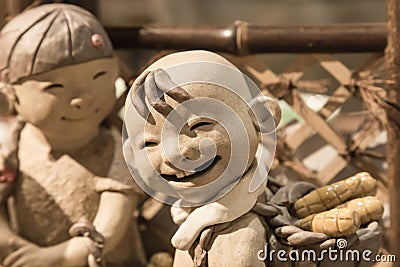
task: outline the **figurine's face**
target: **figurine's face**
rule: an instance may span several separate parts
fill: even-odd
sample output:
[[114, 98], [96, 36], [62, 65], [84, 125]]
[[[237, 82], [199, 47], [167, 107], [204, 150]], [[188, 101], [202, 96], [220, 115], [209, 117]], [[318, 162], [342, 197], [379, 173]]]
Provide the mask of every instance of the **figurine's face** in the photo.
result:
[[87, 135], [96, 130], [101, 121], [109, 114], [115, 102], [115, 91], [114, 83], [117, 76], [117, 65], [114, 58], [106, 58], [90, 61], [85, 63], [63, 67], [41, 74], [31, 76], [20, 81], [14, 86], [18, 102], [16, 106], [17, 112], [27, 121], [35, 125], [47, 136], [55, 138], [72, 139]]
[[[220, 177], [223, 172], [227, 169], [231, 156], [232, 141], [235, 137], [235, 133], [229, 133], [219, 122], [193, 115], [181, 129], [178, 136], [167, 136], [162, 138], [162, 131], [165, 123], [166, 117], [154, 110], [150, 113], [154, 119], [146, 122], [143, 138], [140, 136], [134, 140], [136, 149], [146, 150], [150, 162], [155, 170], [165, 179], [174, 185], [188, 187], [195, 187], [204, 185], [214, 181]], [[258, 144], [258, 134], [253, 124], [252, 118], [248, 112], [249, 110], [247, 104], [238, 96], [229, 90], [219, 86], [200, 84], [182, 85], [182, 88], [188, 92], [190, 99], [200, 99], [198, 98], [214, 99], [221, 102], [231, 108], [241, 120], [247, 132], [248, 141], [243, 139], [243, 144], [250, 145], [250, 151], [247, 168], [253, 160]], [[178, 144], [181, 155], [191, 161], [197, 160], [201, 154], [199, 149], [201, 141], [208, 138], [215, 145], [216, 151], [216, 156], [209, 160], [203, 165], [209, 167], [196, 166], [196, 169], [192, 171], [184, 171], [176, 167], [165, 154], [165, 149], [172, 144], [173, 139], [178, 139]], [[226, 124], [232, 123], [232, 113], [219, 114], [220, 121]], [[165, 100], [172, 108], [176, 108], [180, 104], [165, 94]], [[139, 157], [135, 160], [139, 171], [141, 166], [146, 166], [144, 157]], [[235, 157], [241, 156], [239, 155], [232, 155]]]

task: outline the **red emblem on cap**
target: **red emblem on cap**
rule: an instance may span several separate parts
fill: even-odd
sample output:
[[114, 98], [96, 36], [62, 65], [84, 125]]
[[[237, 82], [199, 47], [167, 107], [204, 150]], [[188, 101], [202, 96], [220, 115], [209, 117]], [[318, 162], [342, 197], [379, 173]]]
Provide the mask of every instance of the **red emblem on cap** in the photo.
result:
[[91, 40], [92, 38], [91, 42], [92, 40], [92, 45], [96, 48], [102, 48], [104, 45], [104, 41], [102, 36], [98, 34], [93, 34]]

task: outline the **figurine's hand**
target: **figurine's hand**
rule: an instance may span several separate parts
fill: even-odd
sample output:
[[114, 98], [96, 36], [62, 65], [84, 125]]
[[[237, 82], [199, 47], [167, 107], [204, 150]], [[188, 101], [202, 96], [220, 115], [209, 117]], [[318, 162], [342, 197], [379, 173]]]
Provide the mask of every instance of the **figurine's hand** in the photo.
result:
[[180, 207], [172, 206], [170, 210], [173, 222], [178, 225], [182, 224], [187, 218], [192, 211], [194, 209], [190, 208]]
[[365, 250], [369, 249], [371, 251], [376, 254], [378, 251], [382, 240], [383, 234], [382, 226], [376, 221], [372, 221], [374, 222], [369, 223], [367, 227], [357, 230], [353, 238], [352, 239], [346, 238], [348, 243], [347, 247], [354, 249]]
[[60, 247], [51, 247], [41, 248], [37, 246], [32, 244], [27, 245], [22, 247], [12, 253], [5, 259], [3, 263], [4, 267], [50, 267], [61, 266], [62, 260], [62, 255], [63, 255], [62, 251], [58, 251]]
[[[166, 94], [178, 102], [183, 102], [189, 99], [189, 96], [187, 92], [179, 86], [176, 85], [171, 79], [167, 72], [161, 69], [155, 69], [157, 70], [143, 72], [133, 83], [131, 91], [133, 95], [131, 96], [132, 102], [134, 106], [137, 111], [143, 118], [148, 118], [149, 110], [147, 106], [146, 101], [153, 107], [162, 114], [167, 114], [173, 108], [160, 98], [160, 95]], [[144, 86], [143, 90], [139, 89], [142, 85]]]
[[34, 244], [18, 236], [16, 236], [8, 239], [7, 246], [7, 254], [5, 255], [8, 255], [22, 248], [23, 247], [30, 245], [34, 245]]
[[316, 189], [315, 185], [312, 184], [307, 182], [298, 182], [293, 184], [285, 186], [279, 189], [277, 193], [270, 199], [270, 202], [274, 203], [278, 205], [289, 206], [293, 206], [296, 201], [308, 193]]
[[252, 209], [261, 215], [266, 217], [266, 219], [270, 225], [277, 228], [279, 227], [292, 225], [292, 222], [295, 218], [292, 207], [295, 202], [300, 198], [311, 191], [315, 189], [315, 186], [309, 183], [305, 182], [300, 182], [285, 186], [278, 190], [275, 194], [266, 204], [259, 203]]
[[297, 227], [293, 226], [284, 226], [276, 229], [276, 232], [275, 230], [276, 235], [284, 239], [287, 239], [289, 245], [296, 247], [299, 246], [310, 245], [318, 243], [321, 243], [327, 240], [328, 240], [328, 236], [322, 233], [318, 233], [307, 231], [305, 231]]

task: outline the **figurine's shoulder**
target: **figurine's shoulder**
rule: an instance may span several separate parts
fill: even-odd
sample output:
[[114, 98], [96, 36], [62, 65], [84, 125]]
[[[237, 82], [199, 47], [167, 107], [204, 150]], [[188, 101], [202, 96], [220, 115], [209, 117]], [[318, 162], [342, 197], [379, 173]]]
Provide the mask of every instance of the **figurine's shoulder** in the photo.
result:
[[133, 193], [143, 194], [143, 192], [135, 182], [130, 173], [124, 159], [122, 148], [122, 140], [121, 133], [117, 130], [113, 128], [110, 129], [106, 128], [101, 128], [100, 135], [105, 135], [111, 138], [112, 142], [112, 156], [109, 160], [109, 164], [106, 175], [102, 175], [105, 177], [100, 177], [96, 179], [96, 189], [98, 192], [107, 191], [121, 191], [127, 193]]
[[[49, 154], [51, 150], [49, 144], [45, 141], [43, 137], [37, 135], [36, 130], [34, 126], [28, 123], [24, 127], [21, 131], [20, 136], [18, 148], [19, 148], [19, 159], [22, 165], [27, 162], [31, 162], [33, 166], [34, 165], [38, 166], [38, 163], [48, 162], [50, 161]], [[33, 154], [36, 157], [32, 157]]]
[[55, 169], [62, 172], [72, 169], [85, 169], [92, 176], [106, 176], [108, 170], [113, 156], [114, 151], [113, 136], [105, 130], [100, 130], [96, 137], [87, 144], [73, 151], [67, 153], [61, 152], [54, 152], [41, 131], [31, 124], [27, 123], [21, 132], [19, 143], [19, 150], [18, 157], [20, 161], [20, 167], [22, 172], [28, 172], [39, 171], [45, 169], [49, 171]]

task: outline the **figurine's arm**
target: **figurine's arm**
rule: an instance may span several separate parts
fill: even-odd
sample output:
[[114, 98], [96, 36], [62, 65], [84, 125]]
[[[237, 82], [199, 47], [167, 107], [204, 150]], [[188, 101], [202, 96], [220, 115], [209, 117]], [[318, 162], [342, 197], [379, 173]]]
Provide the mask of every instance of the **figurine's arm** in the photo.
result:
[[[115, 248], [120, 242], [127, 230], [131, 221], [133, 209], [138, 200], [136, 196], [132, 194], [131, 195], [127, 195], [117, 192], [110, 192], [106, 191], [101, 194], [101, 197], [98, 210], [95, 218], [93, 224], [98, 232], [102, 234], [105, 238], [105, 245], [103, 251], [104, 254], [106, 254]], [[86, 241], [78, 237], [65, 242], [65, 246], [63, 264], [65, 266], [77, 266], [87, 264], [88, 252], [85, 246]]]
[[114, 192], [103, 192], [98, 211], [94, 221], [94, 225], [99, 232], [105, 237], [106, 241], [103, 251], [106, 254], [118, 245], [127, 231], [132, 220], [133, 212], [134, 209], [139, 200], [139, 196], [135, 194], [125, 194]]
[[[227, 194], [215, 202], [213, 202], [197, 208], [187, 216], [186, 220], [182, 223], [170, 241], [174, 247], [181, 250], [188, 250], [201, 232], [205, 227], [235, 220], [252, 209], [256, 202], [258, 197], [265, 188], [266, 180], [264, 181], [262, 186], [260, 186], [258, 190], [252, 193], [249, 193], [249, 185], [252, 180], [252, 175], [248, 174]], [[176, 212], [171, 215], [177, 214], [176, 209], [172, 209], [172, 211]], [[236, 201], [241, 198], [240, 202]]]
[[[24, 247], [10, 254], [2, 264], [6, 267], [22, 266], [25, 267], [46, 267], [63, 266], [67, 267], [72, 266], [83, 266], [87, 265], [88, 261], [89, 252], [86, 245], [90, 242], [89, 237], [74, 237], [67, 241], [51, 247], [40, 248], [33, 245]], [[127, 230], [132, 217], [132, 212], [137, 201], [137, 197], [131, 193], [130, 195], [117, 192], [110, 192], [106, 191], [101, 194], [100, 201], [97, 213], [93, 223], [97, 231], [105, 237], [105, 245], [103, 251], [105, 255], [114, 248], [120, 242]]]
[[[1, 231], [0, 240], [0, 250], [5, 259], [0, 257], [0, 266], [9, 267], [19, 266], [24, 267], [36, 267], [71, 266], [84, 266], [87, 261], [88, 253], [85, 245], [86, 237], [77, 237], [68, 241], [52, 247], [41, 248], [38, 246], [20, 237], [10, 229], [4, 207], [2, 207], [0, 213], [0, 227]], [[63, 261], [63, 254], [65, 259], [69, 257], [69, 261], [74, 261], [78, 264], [71, 265], [61, 264]]]
[[22, 245], [23, 244], [28, 245], [26, 244], [30, 244], [30, 242], [17, 235], [10, 227], [8, 221], [6, 213], [6, 205], [4, 204], [0, 206], [0, 227], [1, 231], [0, 238], [0, 264], [2, 259], [1, 256], [5, 257], [6, 256], [11, 252], [18, 249], [18, 244]]

